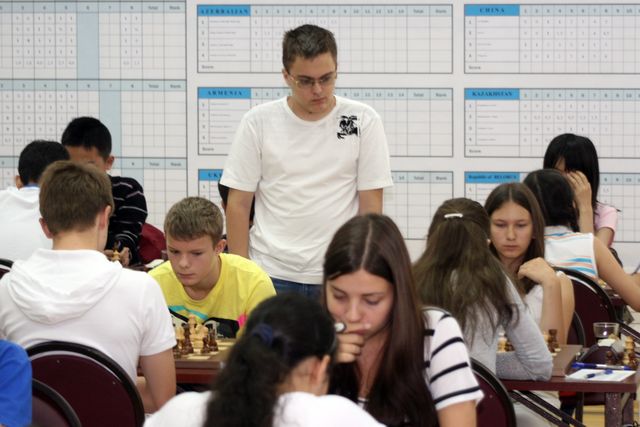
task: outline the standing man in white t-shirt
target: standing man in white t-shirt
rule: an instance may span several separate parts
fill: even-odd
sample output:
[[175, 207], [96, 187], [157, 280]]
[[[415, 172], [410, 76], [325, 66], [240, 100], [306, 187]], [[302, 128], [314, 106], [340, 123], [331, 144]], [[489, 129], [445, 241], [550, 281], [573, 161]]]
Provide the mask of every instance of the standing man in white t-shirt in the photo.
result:
[[[291, 96], [257, 106], [248, 112], [241, 121], [229, 154], [221, 182], [231, 188], [226, 213], [229, 252], [252, 258], [270, 274], [277, 292], [296, 291], [315, 297], [320, 293], [322, 278], [322, 258], [334, 231], [354, 215], [371, 212], [382, 213], [383, 189], [392, 185], [386, 136], [379, 115], [368, 105], [333, 95], [337, 74], [337, 47], [332, 32], [313, 25], [304, 25], [285, 33], [283, 43], [283, 78], [291, 90]], [[254, 225], [249, 232], [249, 214], [255, 194], [255, 216]]]

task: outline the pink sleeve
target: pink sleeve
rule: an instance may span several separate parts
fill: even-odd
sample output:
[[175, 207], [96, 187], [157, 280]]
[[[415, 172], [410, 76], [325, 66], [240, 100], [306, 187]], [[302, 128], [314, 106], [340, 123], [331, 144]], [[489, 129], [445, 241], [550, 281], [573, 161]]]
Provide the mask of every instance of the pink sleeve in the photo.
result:
[[607, 205], [598, 203], [597, 205], [596, 212], [594, 218], [594, 227], [596, 232], [602, 228], [611, 228], [615, 235], [618, 217], [618, 213], [616, 208], [612, 206]]

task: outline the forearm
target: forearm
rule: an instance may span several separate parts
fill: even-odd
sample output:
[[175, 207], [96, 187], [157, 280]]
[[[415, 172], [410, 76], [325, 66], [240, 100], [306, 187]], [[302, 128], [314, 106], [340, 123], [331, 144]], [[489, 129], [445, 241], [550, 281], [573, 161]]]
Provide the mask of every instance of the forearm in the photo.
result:
[[169, 349], [154, 355], [140, 357], [140, 362], [145, 382], [138, 381], [138, 387], [144, 400], [151, 409], [160, 409], [169, 399], [175, 395], [176, 387], [175, 362], [174, 362], [172, 350]]
[[360, 215], [364, 214], [371, 213], [381, 214], [383, 205], [383, 189], [374, 189], [372, 190], [358, 191], [359, 206], [358, 213]]
[[591, 205], [585, 205], [581, 206], [578, 206], [579, 214], [579, 222], [578, 220], [579, 231], [583, 233], [593, 233], [594, 231], [593, 214], [593, 210]]
[[566, 344], [566, 332], [564, 326], [564, 317], [563, 312], [561, 287], [559, 278], [556, 277], [556, 283], [548, 284], [543, 284], [543, 296], [542, 313], [540, 323], [540, 330], [544, 333], [552, 329], [557, 330], [557, 339], [560, 344]]
[[232, 205], [230, 204], [227, 208], [226, 214], [227, 236], [227, 243], [229, 252], [249, 259], [249, 210], [241, 207]]
[[454, 427], [463, 426], [468, 427], [476, 425], [476, 410], [475, 401], [467, 401], [451, 405], [437, 411], [438, 423], [440, 427]]

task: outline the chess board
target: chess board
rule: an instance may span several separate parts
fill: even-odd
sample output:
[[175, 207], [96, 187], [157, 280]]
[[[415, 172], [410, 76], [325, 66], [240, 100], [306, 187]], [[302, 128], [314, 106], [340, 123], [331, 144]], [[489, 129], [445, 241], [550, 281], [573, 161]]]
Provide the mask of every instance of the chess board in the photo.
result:
[[192, 354], [182, 355], [178, 358], [175, 358], [176, 368], [198, 369], [202, 368], [207, 369], [218, 369], [225, 359], [229, 349], [234, 345], [235, 339], [225, 339], [217, 339], [218, 350], [207, 354]]

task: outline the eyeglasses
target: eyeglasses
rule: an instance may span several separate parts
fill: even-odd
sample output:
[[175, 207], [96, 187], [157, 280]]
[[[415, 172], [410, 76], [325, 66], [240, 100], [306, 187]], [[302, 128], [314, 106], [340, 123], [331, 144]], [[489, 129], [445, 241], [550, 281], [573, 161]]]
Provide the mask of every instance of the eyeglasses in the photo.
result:
[[328, 87], [334, 84], [337, 77], [337, 72], [333, 72], [317, 79], [302, 76], [300, 77], [296, 77], [288, 73], [288, 75], [295, 83], [298, 88], [307, 90], [313, 88], [317, 82], [322, 88]]

